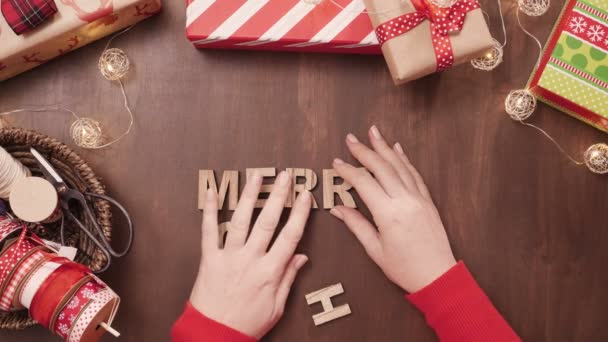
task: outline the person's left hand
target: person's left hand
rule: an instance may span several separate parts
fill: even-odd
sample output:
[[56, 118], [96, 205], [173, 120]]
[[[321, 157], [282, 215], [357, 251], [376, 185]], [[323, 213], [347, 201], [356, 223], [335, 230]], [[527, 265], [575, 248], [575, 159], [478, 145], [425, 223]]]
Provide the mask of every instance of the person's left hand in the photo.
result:
[[279, 221], [285, 203], [291, 191], [290, 187], [291, 181], [289, 175], [283, 171], [277, 178], [270, 196], [247, 239], [252, 215], [263, 179], [258, 175], [252, 176], [245, 187], [229, 226], [224, 249], [219, 248], [220, 240], [218, 229], [218, 198], [214, 191], [208, 189], [205, 202], [202, 229], [202, 258], [198, 276], [190, 298], [192, 305], [205, 316], [252, 337], [261, 338], [275, 325], [282, 316], [287, 298], [298, 271], [309, 260], [305, 255], [293, 254], [302, 236], [310, 211], [312, 201], [310, 192], [303, 192], [299, 195], [291, 212], [289, 219], [271, 248], [267, 250]]

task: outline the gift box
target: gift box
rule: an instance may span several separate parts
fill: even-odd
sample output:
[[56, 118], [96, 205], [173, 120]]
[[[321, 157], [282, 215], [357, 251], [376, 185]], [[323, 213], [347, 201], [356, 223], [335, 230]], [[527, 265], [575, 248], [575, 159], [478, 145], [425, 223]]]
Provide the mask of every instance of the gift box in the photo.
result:
[[5, 7], [10, 1], [3, 1], [2, 14], [0, 14], [0, 81], [7, 79], [103, 37], [109, 34], [129, 26], [158, 12], [161, 7], [160, 0], [45, 0], [56, 6], [56, 12], [27, 32], [18, 34], [15, 30], [19, 31], [22, 27], [14, 24], [14, 19]]
[[376, 30], [382, 51], [395, 84], [401, 84], [435, 72], [444, 70], [454, 65], [460, 64], [481, 56], [492, 47], [493, 41], [479, 5], [475, 0], [457, 0], [449, 7], [440, 7], [427, 0], [364, 0], [367, 9], [373, 25]]
[[599, 129], [608, 132], [608, 1], [602, 0], [570, 0], [566, 4], [546, 45], [539, 64], [528, 82], [528, 88], [538, 99]]
[[188, 0], [187, 13], [187, 37], [198, 48], [252, 49], [267, 50], [374, 54], [381, 54], [378, 42], [362, 0], [324, 0], [317, 4], [312, 0]]

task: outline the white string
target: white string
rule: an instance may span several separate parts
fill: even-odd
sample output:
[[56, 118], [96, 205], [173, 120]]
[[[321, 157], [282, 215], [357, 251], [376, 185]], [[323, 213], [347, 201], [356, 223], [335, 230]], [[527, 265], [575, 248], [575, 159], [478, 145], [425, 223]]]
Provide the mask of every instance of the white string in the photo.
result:
[[[523, 125], [536, 129], [540, 132], [546, 137], [557, 147], [560, 152], [576, 165], [582, 165], [586, 163], [577, 160], [573, 157], [549, 134], [544, 130], [536, 125], [525, 122], [522, 120], [517, 120]], [[516, 12], [517, 21], [519, 26], [525, 34], [532, 38], [536, 43], [539, 49], [539, 54], [537, 60], [535, 64], [535, 68], [539, 65], [542, 57], [542, 52], [543, 48], [542, 44], [538, 38], [531, 33], [525, 28], [521, 22], [520, 15], [519, 16], [520, 8]], [[504, 20], [503, 23], [504, 26]]]
[[539, 131], [544, 135], [557, 147], [559, 151], [572, 161], [574, 163], [577, 165], [582, 165], [586, 163], [579, 161], [575, 159], [567, 152], [564, 149], [557, 141], [544, 130], [541, 128], [535, 125], [525, 122], [522, 120], [518, 120], [521, 124], [534, 128]]
[[134, 122], [134, 115], [128, 101], [128, 98], [123, 84], [121, 80], [118, 80], [121, 88], [121, 92], [123, 96], [123, 104], [125, 108], [129, 114], [129, 123], [127, 129], [121, 134], [110, 142], [97, 146], [90, 148], [95, 149], [100, 149], [109, 146], [118, 141], [130, 133], [132, 127]]
[[111, 37], [110, 38], [106, 44], [103, 51], [102, 52], [107, 50], [108, 49], [110, 44], [114, 39], [132, 29], [138, 23], [136, 23], [132, 25], [115, 34]]
[[539, 50], [539, 53], [537, 61], [535, 65], [535, 67], [539, 65], [542, 55], [542, 48], [543, 50], [542, 44], [536, 36], [535, 36], [527, 30], [525, 28], [522, 24], [520, 19], [519, 12], [519, 8], [516, 12], [516, 15], [519, 27], [530, 37], [535, 41], [538, 46]]
[[54, 105], [50, 107], [46, 107], [32, 108], [30, 109], [26, 108], [16, 109], [8, 111], [2, 112], [1, 111], [0, 116], [3, 116], [17, 113], [26, 112], [64, 112], [71, 113], [72, 115], [75, 119], [79, 119], [79, 116], [73, 111], [69, 109], [63, 108], [58, 105]]
[[507, 44], [507, 34], [504, 17], [502, 9], [501, 0], [497, 0], [499, 13], [500, 15], [502, 29], [503, 33], [504, 41], [502, 45], [503, 49]]

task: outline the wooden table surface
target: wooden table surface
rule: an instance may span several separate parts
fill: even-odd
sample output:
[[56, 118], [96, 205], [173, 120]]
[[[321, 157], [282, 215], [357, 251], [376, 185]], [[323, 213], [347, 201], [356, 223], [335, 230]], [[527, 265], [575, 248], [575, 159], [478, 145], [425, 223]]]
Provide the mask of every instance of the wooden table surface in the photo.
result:
[[[427, 182], [441, 214], [456, 256], [466, 261], [481, 286], [525, 341], [608, 341], [608, 272], [604, 268], [608, 260], [607, 178], [594, 175], [568, 162], [544, 136], [507, 118], [502, 105], [508, 90], [524, 87], [537, 55], [536, 45], [517, 28], [513, 1], [504, 2], [510, 44], [505, 51], [505, 61], [495, 72], [485, 73], [467, 65], [399, 87], [393, 87], [382, 57], [338, 55], [224, 51], [196, 51], [184, 37], [185, 8], [183, 1], [165, 1], [163, 13], [142, 23], [112, 44], [126, 50], [135, 68], [125, 85], [137, 116], [133, 132], [118, 145], [99, 151], [79, 151], [106, 183], [110, 194], [126, 204], [138, 228], [133, 253], [116, 263], [103, 277], [124, 299], [115, 325], [123, 334], [122, 341], [169, 341], [170, 327], [180, 313], [193, 283], [200, 253], [200, 213], [197, 209], [198, 169], [240, 170], [243, 183], [245, 167], [311, 168], [320, 176], [323, 168], [330, 168], [333, 157], [350, 159], [342, 139], [350, 131], [364, 138], [369, 125], [376, 123], [388, 138], [402, 143]], [[285, 316], [264, 341], [348, 341], [360, 342], [435, 341], [434, 333], [425, 325], [423, 318], [373, 264], [350, 232], [324, 209], [313, 212], [300, 248], [312, 259], [299, 276], [291, 294]], [[100, 120], [115, 135], [127, 124], [118, 87], [102, 79], [96, 69], [97, 59], [106, 41], [96, 43], [0, 84], [0, 111], [26, 106], [58, 103]], [[542, 104], [530, 121], [543, 127], [572, 152], [582, 152], [593, 143], [607, 140], [605, 134]], [[334, 302], [351, 304], [353, 315], [317, 328], [310, 317], [321, 308], [307, 306], [303, 295], [338, 281], [347, 291]], [[11, 117], [11, 124], [35, 129], [68, 142], [69, 115], [37, 113]], [[523, 20], [544, 42], [564, 2], [559, 0], [544, 17]], [[52, 341], [58, 340], [39, 327], [22, 332], [0, 332], [0, 341]], [[496, 2], [484, 1], [492, 20], [491, 31], [501, 37]], [[321, 185], [313, 192], [319, 202], [323, 198]]]

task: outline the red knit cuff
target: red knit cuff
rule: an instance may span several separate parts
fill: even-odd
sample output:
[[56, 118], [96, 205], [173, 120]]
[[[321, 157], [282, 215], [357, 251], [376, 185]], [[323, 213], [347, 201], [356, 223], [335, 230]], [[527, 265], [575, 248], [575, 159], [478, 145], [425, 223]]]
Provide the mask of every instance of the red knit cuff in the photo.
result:
[[198, 342], [202, 341], [209, 342], [257, 342], [257, 339], [246, 335], [236, 330], [224, 325], [205, 316], [197, 310], [188, 302], [182, 316], [177, 320], [172, 329], [172, 342]]
[[490, 300], [476, 282], [464, 263], [460, 261], [443, 275], [422, 289], [406, 297], [409, 301], [425, 314], [427, 322], [435, 331], [441, 341], [461, 341], [471, 342], [484, 341], [503, 342], [522, 341], [515, 333], [494, 307]]

